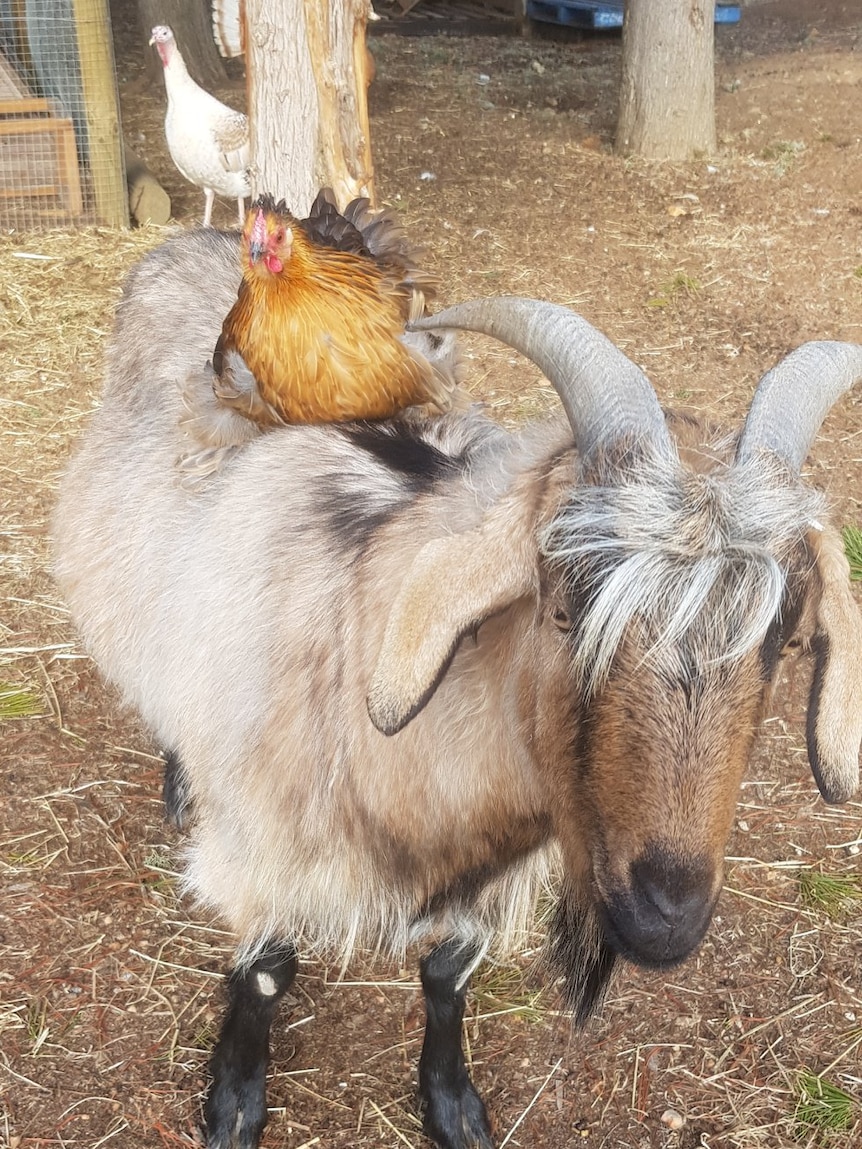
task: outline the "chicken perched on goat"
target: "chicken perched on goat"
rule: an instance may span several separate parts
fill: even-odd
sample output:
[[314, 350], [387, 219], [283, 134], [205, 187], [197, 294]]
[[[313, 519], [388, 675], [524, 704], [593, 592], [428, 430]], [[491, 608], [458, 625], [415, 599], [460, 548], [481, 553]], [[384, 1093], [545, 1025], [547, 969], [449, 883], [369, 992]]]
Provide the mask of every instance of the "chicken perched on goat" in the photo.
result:
[[173, 162], [184, 177], [204, 190], [206, 199], [203, 225], [209, 227], [216, 193], [237, 200], [239, 223], [243, 221], [246, 198], [251, 194], [248, 170], [250, 159], [248, 118], [242, 113], [229, 108], [199, 86], [190, 76], [171, 29], [163, 24], [152, 28], [150, 44], [156, 46], [163, 65], [168, 104], [165, 119], [166, 142]]
[[[416, 266], [416, 253], [390, 215], [374, 212], [366, 199], [355, 199], [340, 213], [328, 188], [319, 193], [306, 220], [299, 221], [269, 195], [260, 197], [248, 213], [241, 241], [242, 278], [236, 302], [227, 315], [213, 357], [218, 399], [263, 426], [284, 423], [322, 423], [391, 418], [407, 407], [429, 403], [442, 411], [452, 408], [458, 380], [423, 355], [416, 340], [404, 340], [405, 323], [424, 315], [426, 298], [434, 292], [434, 280]], [[230, 353], [238, 353], [257, 385], [251, 390], [238, 384]]]

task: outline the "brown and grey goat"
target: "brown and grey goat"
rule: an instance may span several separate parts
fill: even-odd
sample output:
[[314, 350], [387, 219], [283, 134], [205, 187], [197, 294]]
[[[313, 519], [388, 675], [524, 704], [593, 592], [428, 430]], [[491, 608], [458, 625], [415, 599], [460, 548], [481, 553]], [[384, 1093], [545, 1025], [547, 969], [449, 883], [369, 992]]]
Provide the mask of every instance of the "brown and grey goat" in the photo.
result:
[[618, 957], [657, 968], [681, 961], [700, 943], [716, 902], [739, 785], [783, 649], [800, 643], [815, 663], [807, 726], [811, 766], [827, 801], [845, 801], [856, 788], [862, 719], [861, 628], [839, 535], [829, 526], [823, 498], [799, 478], [803, 459], [827, 410], [862, 374], [862, 346], [807, 343], [763, 377], [739, 435], [704, 445], [694, 423], [667, 420], [645, 375], [604, 337], [567, 309], [513, 298], [462, 305], [422, 323], [484, 330], [529, 355], [554, 382], [567, 415], [508, 434], [477, 411], [374, 425], [285, 427], [253, 439], [189, 492], [177, 480], [176, 461], [190, 449], [182, 430], [184, 389], [209, 386], [203, 368], [238, 286], [234, 237], [201, 230], [172, 240], [143, 259], [128, 281], [111, 344], [104, 398], [63, 481], [54, 527], [57, 575], [88, 649], [170, 753], [165, 795], [174, 815], [191, 823], [187, 886], [231, 925], [240, 944], [206, 1107], [210, 1149], [252, 1149], [266, 1121], [265, 1082], [270, 1024], [303, 948], [345, 958], [357, 945], [400, 955], [410, 941], [425, 944], [421, 974], [428, 1013], [418, 1084], [426, 1131], [444, 1149], [492, 1146], [489, 1120], [465, 1067], [460, 1032], [468, 976], [483, 952], [512, 945], [528, 929], [538, 887], [551, 879], [559, 897], [548, 946], [578, 1020], [592, 1013]]

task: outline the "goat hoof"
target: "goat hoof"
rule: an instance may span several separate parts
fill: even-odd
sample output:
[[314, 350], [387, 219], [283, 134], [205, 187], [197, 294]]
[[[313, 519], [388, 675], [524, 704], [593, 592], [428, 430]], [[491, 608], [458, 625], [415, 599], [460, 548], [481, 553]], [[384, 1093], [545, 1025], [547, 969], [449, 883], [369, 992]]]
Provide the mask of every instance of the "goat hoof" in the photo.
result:
[[486, 1107], [470, 1081], [456, 1091], [439, 1092], [427, 1099], [424, 1106], [423, 1127], [426, 1134], [441, 1149], [494, 1149]]
[[257, 1075], [253, 1078], [243, 1078], [230, 1073], [227, 1078], [213, 1082], [205, 1104], [206, 1140], [207, 1149], [257, 1149], [267, 1120], [265, 1092], [265, 1078]]

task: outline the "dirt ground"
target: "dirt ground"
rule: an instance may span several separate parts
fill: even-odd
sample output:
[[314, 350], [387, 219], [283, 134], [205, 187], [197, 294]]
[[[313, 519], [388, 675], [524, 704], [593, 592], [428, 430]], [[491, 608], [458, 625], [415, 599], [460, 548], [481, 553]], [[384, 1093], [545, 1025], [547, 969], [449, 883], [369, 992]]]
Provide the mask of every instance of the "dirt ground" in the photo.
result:
[[[570, 303], [646, 368], [663, 401], [740, 421], [757, 378], [782, 354], [807, 338], [862, 340], [862, 14], [857, 0], [774, 0], [746, 6], [739, 27], [718, 29], [718, 155], [690, 165], [646, 165], [611, 154], [620, 48], [618, 37], [373, 37], [377, 73], [369, 96], [379, 199], [397, 205], [441, 276], [445, 301], [509, 291]], [[0, 444], [0, 680], [32, 687], [43, 716], [4, 723], [0, 736], [0, 1148], [177, 1146], [197, 1140], [206, 1061], [218, 1024], [231, 938], [175, 892], [178, 836], [162, 822], [158, 751], [103, 687], [78, 646], [48, 571], [45, 537], [57, 474], [98, 393], [101, 356], [121, 278], [131, 263], [166, 234], [152, 229], [121, 235], [103, 230], [0, 237]], [[862, 902], [848, 903], [831, 915], [801, 895], [800, 874], [860, 875], [862, 800], [834, 809], [821, 803], [806, 762], [802, 681], [789, 669], [743, 786], [719, 910], [698, 954], [671, 974], [623, 970], [599, 1019], [574, 1036], [536, 972], [536, 952], [478, 975], [465, 1030], [475, 1081], [489, 1105], [500, 1145], [624, 1149], [778, 1149], [788, 1145], [862, 1147]], [[336, 969], [307, 963], [275, 1028], [266, 1149], [422, 1146], [413, 1097], [423, 1014], [414, 961], [404, 969], [358, 964], [338, 983]], [[126, 135], [167, 186], [183, 227], [199, 221], [204, 197], [184, 183], [165, 153], [161, 128], [164, 93], [147, 82], [132, 20], [114, 7]], [[862, 394], [845, 399], [827, 419], [807, 467], [813, 479], [831, 493], [837, 523], [862, 525]], [[470, 385], [507, 422], [531, 417], [557, 401], [537, 372], [505, 351], [473, 340]], [[847, 1129], [822, 1136], [795, 1119], [799, 1074], [822, 1075], [854, 1098]], [[669, 1108], [685, 1119], [680, 1130], [661, 1120]], [[232, 205], [220, 204], [216, 221], [232, 223]], [[240, 86], [220, 94], [239, 107]]]

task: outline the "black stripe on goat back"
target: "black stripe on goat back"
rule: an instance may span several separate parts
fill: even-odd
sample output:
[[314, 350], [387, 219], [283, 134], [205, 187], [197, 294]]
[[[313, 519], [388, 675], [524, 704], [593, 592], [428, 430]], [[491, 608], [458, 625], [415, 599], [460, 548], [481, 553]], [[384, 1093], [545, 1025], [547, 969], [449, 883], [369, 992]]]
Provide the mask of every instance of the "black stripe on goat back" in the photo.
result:
[[419, 436], [415, 428], [405, 422], [394, 420], [380, 423], [363, 422], [345, 425], [341, 431], [358, 448], [375, 458], [388, 470], [392, 471], [404, 480], [412, 492], [419, 494], [429, 489], [437, 481], [452, 473], [453, 469], [459, 469], [462, 463], [462, 457], [449, 455]]
[[370, 545], [377, 534], [394, 516], [401, 512], [406, 496], [389, 500], [376, 506], [370, 504], [367, 489], [362, 487], [352, 488], [349, 475], [327, 477], [320, 482], [315, 501], [317, 510], [325, 519], [327, 526], [341, 546], [360, 554]]

